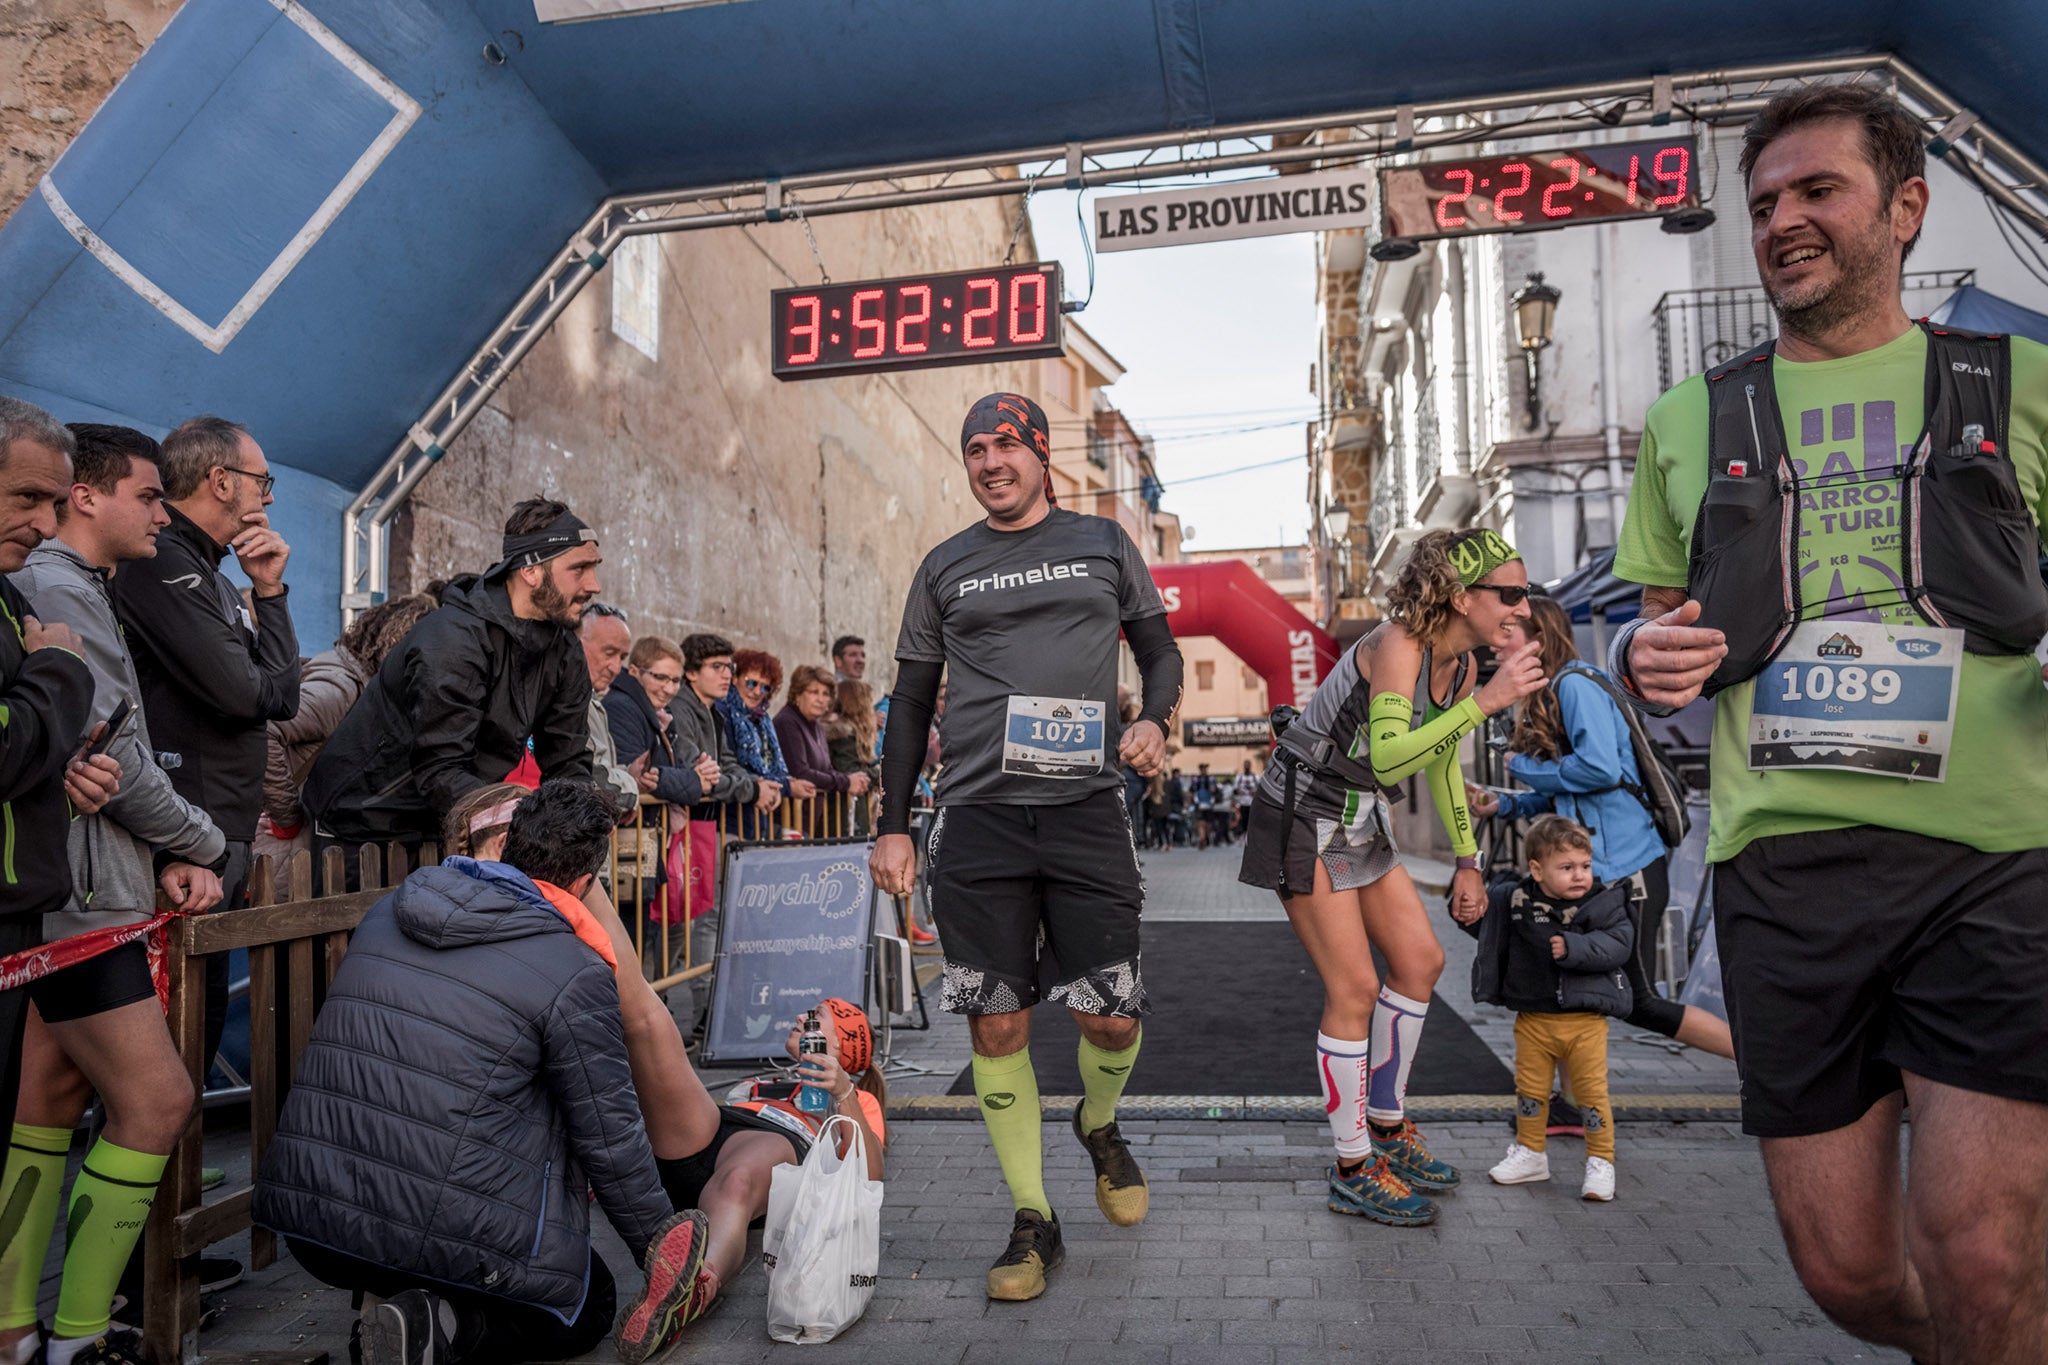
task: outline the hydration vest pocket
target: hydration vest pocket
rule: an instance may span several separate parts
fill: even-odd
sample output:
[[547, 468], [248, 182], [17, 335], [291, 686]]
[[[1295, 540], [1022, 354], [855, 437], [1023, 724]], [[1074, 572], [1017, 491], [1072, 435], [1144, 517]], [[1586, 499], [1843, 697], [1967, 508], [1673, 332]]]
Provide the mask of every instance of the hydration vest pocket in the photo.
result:
[[2048, 631], [2048, 590], [2039, 573], [2039, 536], [2018, 483], [2017, 472], [2010, 459], [1958, 448], [1931, 456], [1923, 476], [1928, 487], [1914, 490], [1906, 511], [1920, 582], [1938, 588], [1938, 617], [1965, 631], [1966, 648], [1972, 653], [2000, 655], [2030, 654]]
[[1744, 477], [1715, 474], [1701, 502], [1693, 535], [1688, 589], [1703, 605], [1699, 626], [1723, 631], [1729, 652], [1701, 692], [1709, 696], [1754, 674], [1776, 653], [1797, 614], [1796, 602], [1788, 599], [1790, 578], [1784, 560], [1792, 541], [1796, 500], [1779, 496], [1776, 471], [1755, 471]]

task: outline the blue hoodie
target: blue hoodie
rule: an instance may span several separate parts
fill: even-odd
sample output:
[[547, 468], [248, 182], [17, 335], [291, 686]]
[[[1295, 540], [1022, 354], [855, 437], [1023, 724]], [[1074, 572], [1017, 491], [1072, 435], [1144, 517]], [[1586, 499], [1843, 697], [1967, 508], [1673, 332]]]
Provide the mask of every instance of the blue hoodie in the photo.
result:
[[1604, 884], [1623, 880], [1666, 854], [1666, 848], [1642, 802], [1617, 783], [1641, 783], [1627, 723], [1610, 695], [1586, 673], [1597, 672], [1588, 665], [1575, 664], [1554, 681], [1569, 750], [1561, 759], [1546, 760], [1516, 753], [1509, 760], [1510, 775], [1534, 790], [1503, 797], [1500, 818], [1521, 819], [1552, 811], [1585, 826], [1593, 834], [1593, 871]]

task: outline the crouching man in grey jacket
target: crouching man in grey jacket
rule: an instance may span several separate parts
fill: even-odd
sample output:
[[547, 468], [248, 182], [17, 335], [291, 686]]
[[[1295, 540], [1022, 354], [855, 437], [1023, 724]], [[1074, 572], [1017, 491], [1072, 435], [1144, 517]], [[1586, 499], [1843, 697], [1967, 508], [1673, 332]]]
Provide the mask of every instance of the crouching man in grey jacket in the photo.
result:
[[[191, 1114], [194, 1093], [155, 994], [143, 941], [136, 939], [39, 980], [28, 987], [33, 1005], [23, 1043], [20, 1090], [0, 1196], [23, 1220], [0, 1252], [0, 1284], [35, 1280], [57, 1220], [71, 1134], [95, 1089], [104, 1101], [108, 1123], [74, 1183], [62, 1290], [47, 1353], [59, 1365], [100, 1365], [133, 1359], [134, 1342], [121, 1333], [108, 1335], [110, 1302], [134, 1248], [169, 1153]], [[65, 910], [43, 916], [46, 941], [142, 922], [154, 916], [160, 889], [167, 903], [197, 914], [220, 901], [225, 839], [207, 815], [180, 797], [155, 759], [135, 669], [113, 611], [109, 582], [121, 564], [153, 558], [157, 534], [170, 520], [163, 507], [157, 442], [141, 432], [118, 426], [75, 424], [74, 483], [57, 508], [58, 535], [36, 548], [11, 580], [43, 622], [66, 624], [79, 638], [93, 681], [89, 723], [109, 725], [108, 749], [125, 774], [121, 789], [97, 814], [71, 823], [67, 842], [74, 894]], [[33, 1305], [14, 1304], [0, 1319], [0, 1360], [38, 1330]]]
[[647, 1285], [625, 1316], [637, 1329], [620, 1347], [630, 1365], [666, 1347], [703, 1261], [707, 1226], [701, 1213], [676, 1214], [663, 1191], [630, 1071], [609, 934], [581, 903], [608, 851], [617, 810], [611, 795], [586, 779], [547, 782], [514, 813], [500, 863], [458, 857], [415, 873], [366, 915], [329, 990], [256, 1185], [254, 1221], [286, 1235], [295, 1258], [320, 1280], [366, 1296], [361, 1331], [365, 1362], [560, 1360], [590, 1352], [610, 1328], [617, 1303], [612, 1275], [590, 1244], [588, 1188], [647, 1273]]

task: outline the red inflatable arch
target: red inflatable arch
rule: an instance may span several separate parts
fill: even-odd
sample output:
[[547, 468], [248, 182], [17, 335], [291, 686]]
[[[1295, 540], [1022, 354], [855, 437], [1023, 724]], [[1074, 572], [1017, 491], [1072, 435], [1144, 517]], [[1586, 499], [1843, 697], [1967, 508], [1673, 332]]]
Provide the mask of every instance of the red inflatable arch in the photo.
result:
[[1289, 603], [1247, 563], [1237, 560], [1153, 565], [1150, 570], [1167, 604], [1170, 626], [1177, 637], [1212, 635], [1265, 679], [1271, 704], [1303, 707], [1338, 658], [1338, 646], [1333, 637]]

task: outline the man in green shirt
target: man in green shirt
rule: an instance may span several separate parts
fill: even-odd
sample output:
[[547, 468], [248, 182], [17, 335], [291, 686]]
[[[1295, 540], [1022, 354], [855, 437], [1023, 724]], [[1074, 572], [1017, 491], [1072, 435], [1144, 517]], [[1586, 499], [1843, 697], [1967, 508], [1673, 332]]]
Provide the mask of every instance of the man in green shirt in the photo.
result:
[[[1929, 366], [1930, 347], [1979, 344], [1910, 322], [1899, 301], [1902, 266], [1927, 212], [1923, 132], [1888, 96], [1856, 86], [1816, 86], [1776, 99], [1747, 128], [1742, 162], [1759, 277], [1781, 321], [1774, 354], [1743, 358], [1673, 388], [1648, 413], [1615, 572], [1644, 586], [1644, 618], [1618, 637], [1612, 663], [1653, 711], [1715, 694], [1710, 857], [1716, 864], [1716, 928], [1742, 1085], [1745, 1131], [1758, 1136], [1787, 1245], [1807, 1290], [1846, 1329], [1929, 1362], [2048, 1360], [2048, 898], [2048, 689], [2031, 647], [2040, 623], [2010, 604], [2044, 601], [2034, 567], [2048, 494], [2048, 347], [2009, 341], [2010, 412], [1947, 434], [1956, 404], [1926, 413], [1935, 378], [1998, 392], [2005, 352]], [[2000, 566], [1999, 574], [1960, 573], [1935, 551], [1945, 507], [1950, 546]], [[1982, 605], [1987, 583], [2004, 631], [1964, 630], [1956, 604]], [[1912, 1181], [1901, 1182], [1898, 1134], [1905, 1100], [1912, 1104]], [[1991, 492], [1959, 517], [1954, 468]]]

